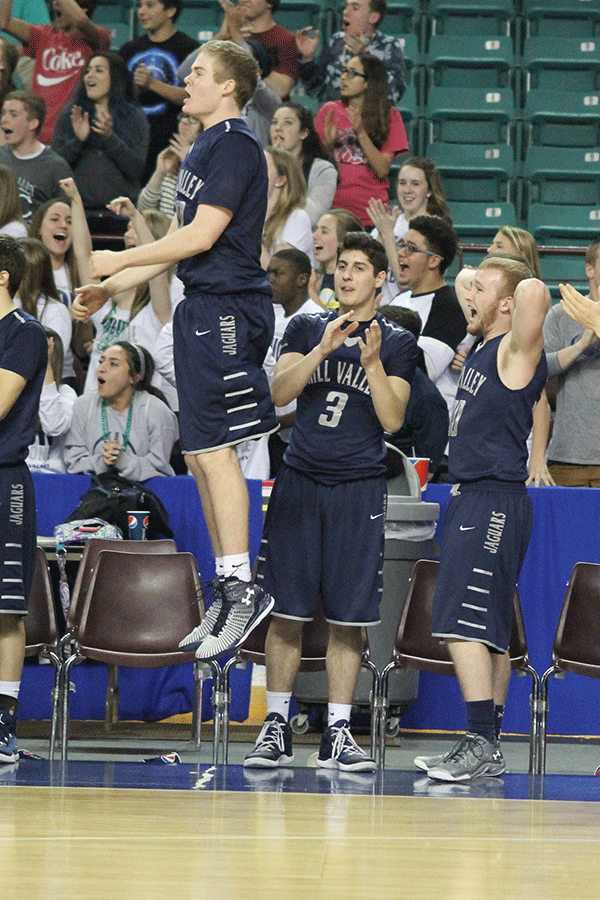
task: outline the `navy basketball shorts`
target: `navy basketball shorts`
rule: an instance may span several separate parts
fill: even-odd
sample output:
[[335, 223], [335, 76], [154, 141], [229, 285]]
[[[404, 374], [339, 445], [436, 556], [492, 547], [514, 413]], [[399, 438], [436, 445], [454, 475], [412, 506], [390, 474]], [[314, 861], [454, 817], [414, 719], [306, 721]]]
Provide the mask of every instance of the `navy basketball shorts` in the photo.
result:
[[333, 624], [364, 626], [378, 623], [383, 585], [384, 529], [387, 493], [385, 477], [323, 485], [284, 464], [277, 475], [266, 515], [258, 563], [257, 583], [275, 598], [274, 615], [304, 621], [312, 620], [319, 594], [326, 619]]
[[258, 294], [227, 296], [195, 294], [187, 297], [176, 307], [173, 324], [175, 374], [179, 401], [180, 446], [185, 453], [200, 453], [232, 445], [276, 431], [277, 423], [267, 378], [262, 366], [273, 334], [274, 322], [273, 303], [268, 295]]
[[459, 493], [451, 498], [445, 521], [438, 581], [432, 611], [433, 636], [443, 638], [453, 637], [486, 644], [491, 651], [503, 653], [510, 644], [514, 592], [530, 539], [533, 525], [532, 503], [523, 485], [490, 481], [459, 486]]
[[27, 604], [33, 580], [37, 537], [36, 532], [36, 511], [34, 487], [30, 472], [26, 463], [0, 467], [0, 516], [1, 528], [0, 551], [0, 614], [14, 614], [22, 616], [27, 613]]

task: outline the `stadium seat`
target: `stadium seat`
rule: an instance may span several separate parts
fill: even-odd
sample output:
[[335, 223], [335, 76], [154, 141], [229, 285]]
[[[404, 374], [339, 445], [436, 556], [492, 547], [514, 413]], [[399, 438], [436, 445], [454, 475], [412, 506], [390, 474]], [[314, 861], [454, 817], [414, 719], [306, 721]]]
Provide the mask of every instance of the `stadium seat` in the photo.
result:
[[514, 69], [514, 53], [511, 39], [505, 36], [485, 36], [433, 35], [430, 39], [426, 62], [429, 73], [429, 87], [435, 86], [461, 88], [467, 87], [494, 88], [505, 87], [511, 82], [511, 75]]
[[387, 5], [387, 10], [381, 28], [384, 33], [393, 35], [402, 36], [408, 34], [418, 34], [420, 30], [420, 4], [419, 0], [401, 0], [401, 2], [394, 2]]
[[579, 290], [588, 293], [588, 280], [585, 274], [585, 260], [584, 255], [570, 252], [557, 253], [558, 247], [548, 248], [552, 249], [552, 253], [544, 253], [544, 247], [540, 249], [540, 261], [544, 282], [550, 290], [553, 302], [557, 302], [560, 298], [560, 293], [558, 287], [559, 283], [569, 283]]
[[407, 136], [409, 145], [409, 152], [413, 155], [421, 155], [423, 148], [423, 121], [420, 116], [420, 112], [417, 97], [416, 89], [414, 85], [408, 85], [402, 98], [395, 106], [401, 113]]
[[495, 204], [471, 202], [455, 202], [450, 204], [450, 210], [453, 221], [453, 226], [459, 238], [461, 244], [470, 244], [485, 243], [494, 236], [499, 228], [504, 225], [517, 227], [518, 223], [514, 204], [507, 202], [499, 202]]
[[581, 246], [586, 245], [600, 234], [600, 207], [572, 206], [536, 203], [529, 206], [527, 229], [531, 232], [538, 243], [562, 246]]
[[293, 32], [310, 25], [314, 28], [319, 28], [322, 9], [322, 4], [316, 0], [281, 0], [276, 12], [276, 22]]
[[429, 122], [429, 142], [453, 143], [462, 145], [474, 143], [487, 145], [509, 142], [510, 123], [515, 120], [514, 94], [510, 88], [489, 90], [484, 88], [453, 88], [433, 87], [429, 93], [425, 119]]
[[595, 149], [531, 146], [528, 151], [523, 167], [523, 175], [529, 184], [529, 194], [530, 202], [589, 206], [600, 206], [600, 151]]
[[600, 40], [566, 37], [557, 42], [556, 38], [532, 37], [525, 41], [522, 63], [526, 76], [525, 86], [527, 91], [534, 88], [558, 91], [578, 91], [594, 93], [600, 88]]
[[523, 6], [522, 11], [525, 22], [527, 36], [554, 37], [562, 38], [567, 37], [577, 37], [582, 38], [600, 36], [600, 5], [592, 0], [523, 0]]
[[122, 22], [112, 22], [114, 23], [102, 22], [102, 26], [108, 30], [111, 38], [111, 50], [116, 51], [127, 42], [132, 39], [132, 30], [130, 25]]
[[509, 35], [511, 19], [513, 15], [513, 0], [429, 0], [429, 15], [431, 19], [431, 35], [443, 34], [492, 36], [490, 35]]
[[524, 112], [528, 145], [538, 145], [560, 147], [600, 147], [600, 92], [592, 93], [573, 91], [540, 90], [536, 89], [530, 91], [526, 96]]
[[491, 146], [467, 144], [463, 145], [436, 143], [428, 145], [426, 154], [435, 164], [442, 176], [446, 195], [448, 201], [493, 203], [508, 200], [514, 202], [514, 189], [515, 167], [513, 149], [506, 144]]

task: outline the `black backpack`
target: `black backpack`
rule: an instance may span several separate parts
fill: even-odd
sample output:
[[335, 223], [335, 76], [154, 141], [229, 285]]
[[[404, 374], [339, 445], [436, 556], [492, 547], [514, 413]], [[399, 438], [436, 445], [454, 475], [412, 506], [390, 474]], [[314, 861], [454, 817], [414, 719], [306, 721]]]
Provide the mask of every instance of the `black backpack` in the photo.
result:
[[173, 532], [169, 524], [169, 515], [159, 497], [151, 490], [142, 484], [128, 479], [114, 473], [109, 472], [92, 476], [91, 487], [80, 499], [79, 506], [68, 516], [67, 521], [98, 518], [117, 526], [122, 533], [124, 538], [128, 538], [128, 510], [146, 510], [150, 511], [147, 539], [151, 540], [160, 537], [173, 538]]

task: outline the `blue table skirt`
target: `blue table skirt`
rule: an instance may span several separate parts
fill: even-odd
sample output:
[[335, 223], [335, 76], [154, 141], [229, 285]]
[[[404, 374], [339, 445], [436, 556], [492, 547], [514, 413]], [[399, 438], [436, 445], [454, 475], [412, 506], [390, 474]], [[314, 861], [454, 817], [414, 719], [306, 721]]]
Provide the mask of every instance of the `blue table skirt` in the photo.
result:
[[[551, 663], [552, 643], [570, 571], [577, 561], [600, 562], [600, 490], [573, 488], [530, 488], [534, 509], [534, 531], [519, 583], [519, 587], [532, 664], [541, 675]], [[192, 684], [191, 665], [157, 670], [120, 670], [120, 718], [155, 720], [191, 709]], [[213, 577], [214, 563], [196, 488], [190, 476], [179, 476], [171, 478], [157, 478], [148, 482], [168, 508], [178, 548], [195, 554], [203, 580]], [[551, 680], [548, 732], [552, 734], [600, 735], [600, 681], [568, 674], [564, 680]], [[401, 722], [404, 728], [453, 730], [465, 726], [464, 711], [456, 679], [420, 673], [419, 695]], [[65, 520], [89, 485], [88, 476], [34, 475], [38, 508], [38, 534], [52, 535], [54, 524]], [[77, 691], [73, 698], [73, 713], [76, 718], [103, 718], [106, 679], [104, 666], [86, 663], [72, 669]], [[48, 667], [28, 664], [22, 686], [23, 718], [48, 718], [50, 707], [47, 687], [52, 673]], [[528, 733], [530, 678], [512, 678], [504, 724], [505, 732]], [[231, 673], [236, 679], [232, 692], [232, 717], [239, 722], [248, 717], [250, 670]], [[250, 546], [253, 559], [258, 552], [262, 523], [261, 483], [248, 481], [251, 500]], [[426, 499], [441, 504], [437, 538], [442, 541], [445, 512], [449, 501], [449, 485], [428, 485]], [[212, 714], [206, 697], [203, 715], [208, 718]]]

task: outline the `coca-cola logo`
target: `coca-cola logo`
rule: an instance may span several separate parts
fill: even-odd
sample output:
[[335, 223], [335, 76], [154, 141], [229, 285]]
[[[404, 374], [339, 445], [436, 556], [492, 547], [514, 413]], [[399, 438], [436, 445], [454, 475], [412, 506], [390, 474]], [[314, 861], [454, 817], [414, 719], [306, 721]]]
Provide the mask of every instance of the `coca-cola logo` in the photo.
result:
[[47, 48], [42, 55], [42, 65], [46, 70], [56, 72], [63, 72], [71, 70], [75, 68], [80, 68], [84, 66], [86, 61], [84, 57], [80, 51], [70, 52], [63, 50], [58, 51], [54, 48]]

